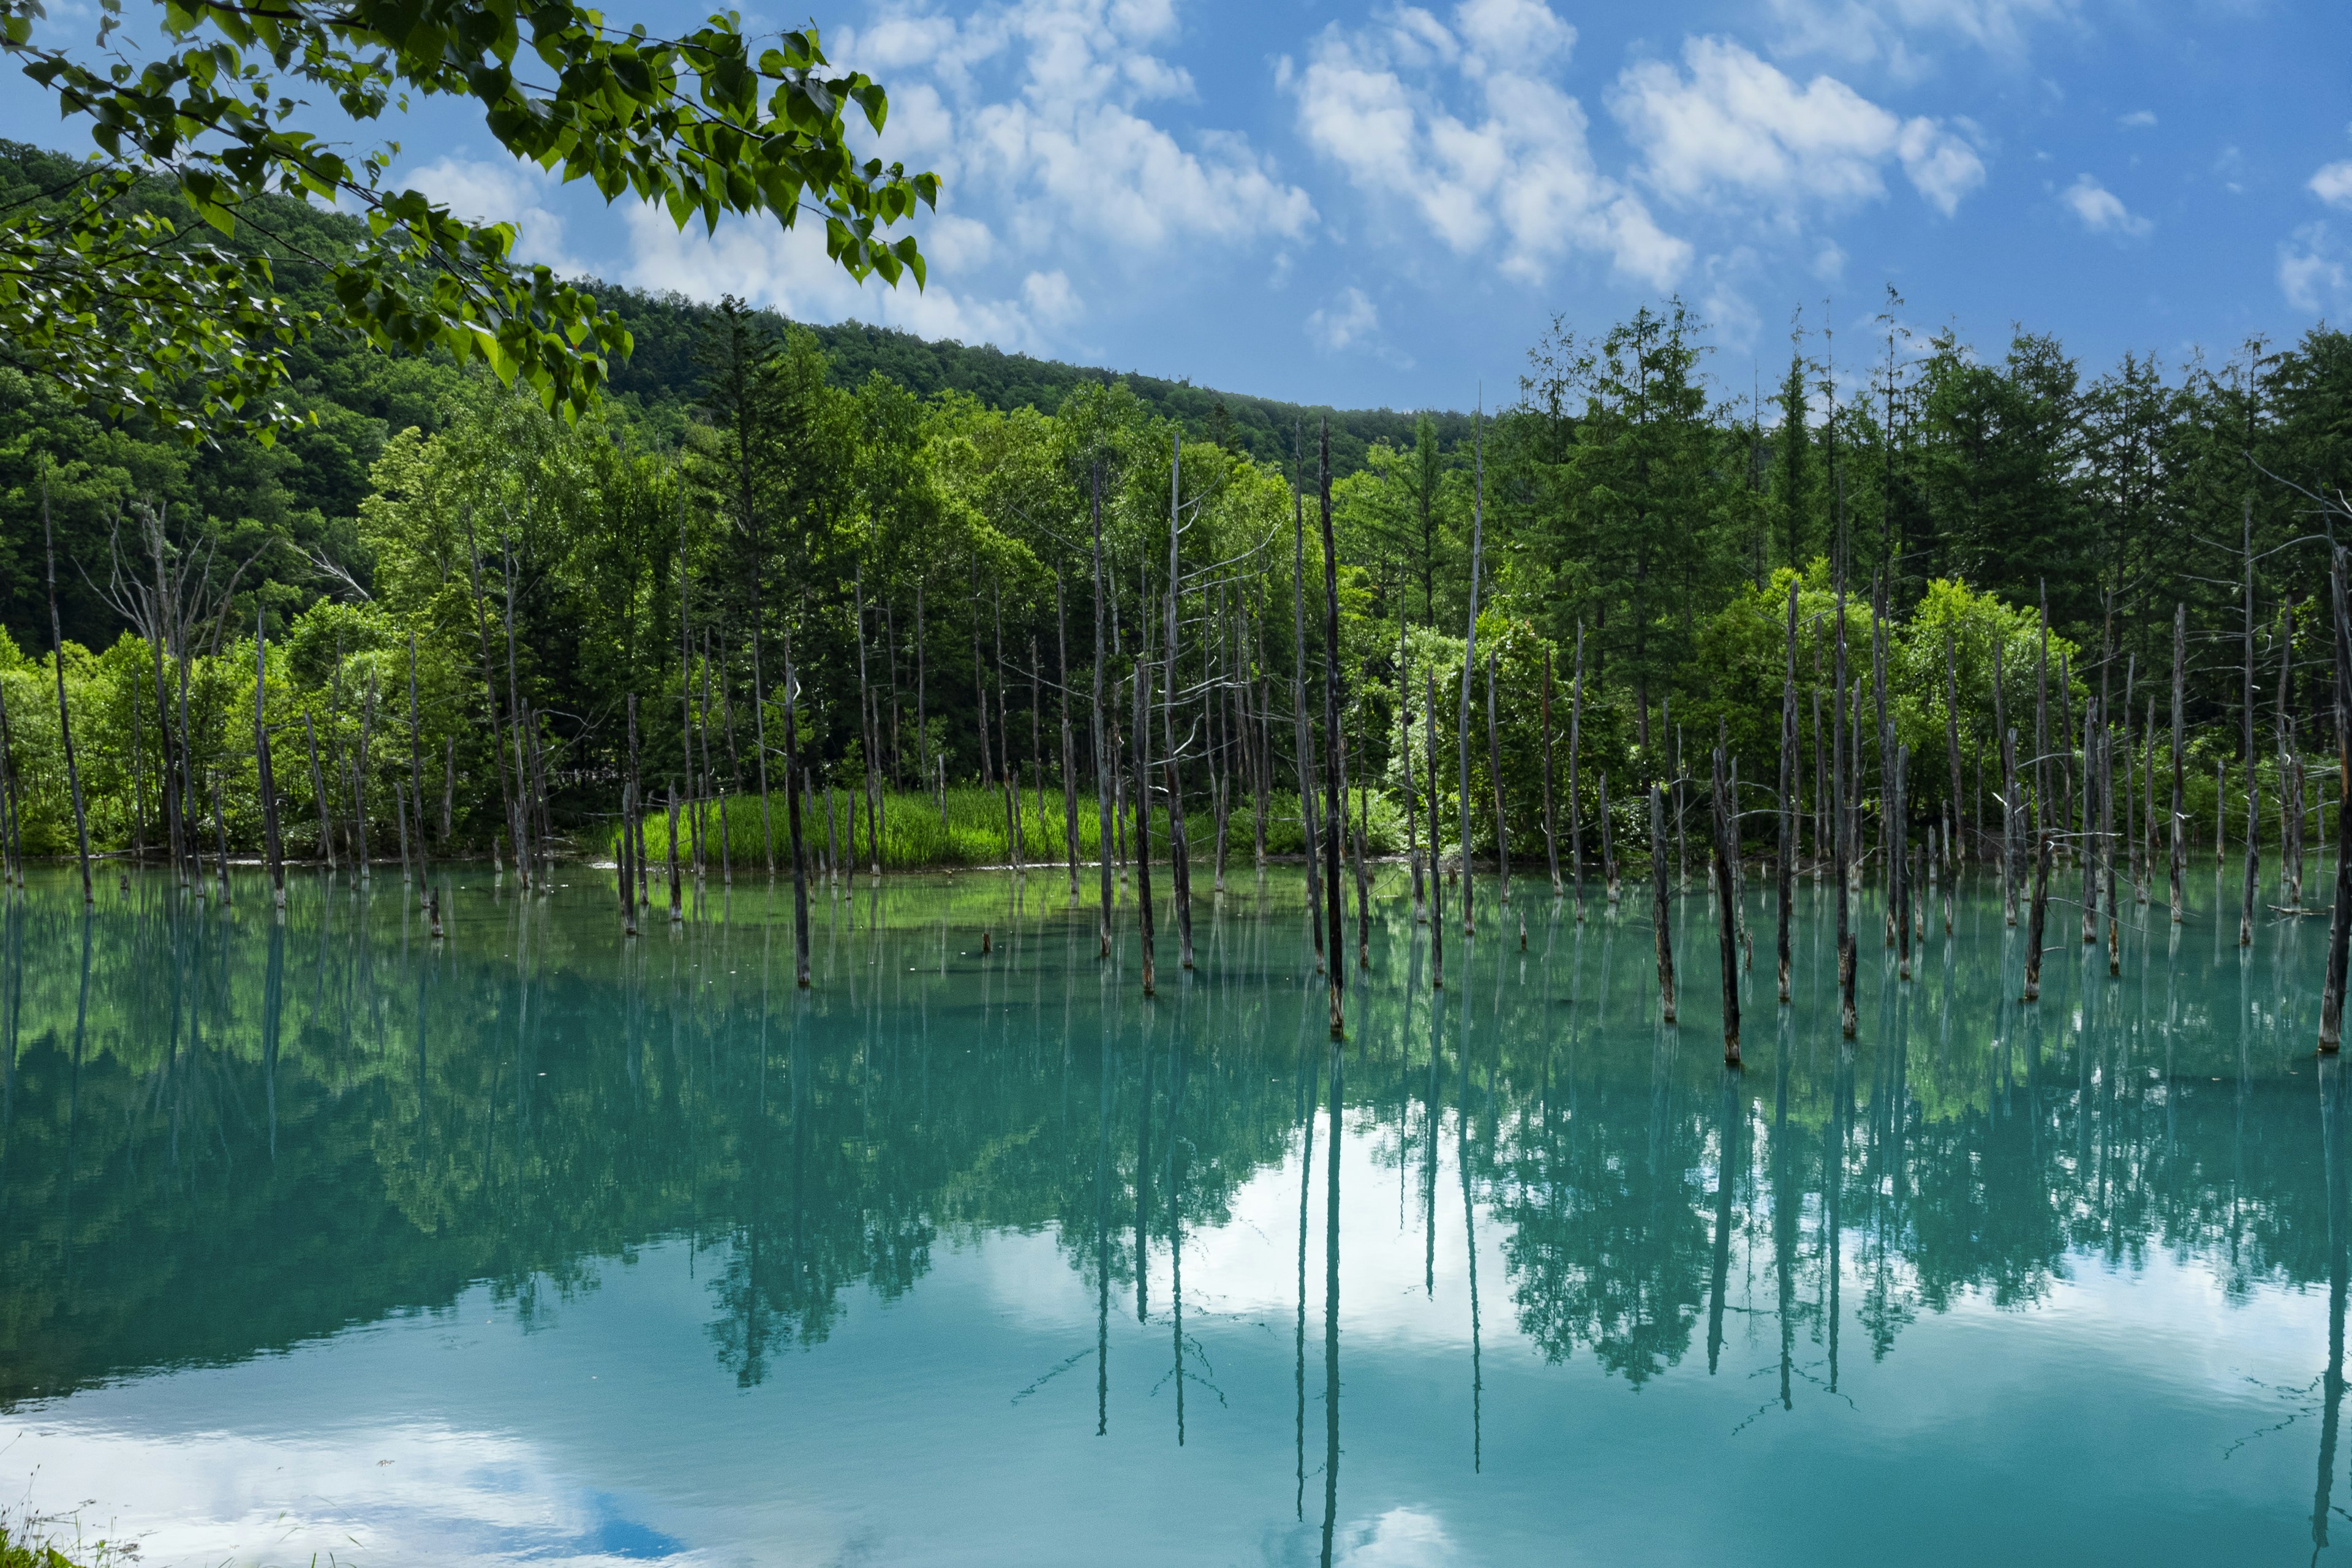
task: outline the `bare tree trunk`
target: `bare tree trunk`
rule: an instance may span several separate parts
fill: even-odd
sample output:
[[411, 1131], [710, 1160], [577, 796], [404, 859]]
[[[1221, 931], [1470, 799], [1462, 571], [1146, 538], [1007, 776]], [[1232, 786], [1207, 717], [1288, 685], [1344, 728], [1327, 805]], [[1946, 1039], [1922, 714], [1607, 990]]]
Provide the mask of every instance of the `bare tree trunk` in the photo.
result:
[[670, 920], [673, 927], [683, 923], [683, 896], [677, 849], [679, 828], [679, 804], [677, 786], [674, 781], [668, 785], [666, 871], [668, 886]]
[[1314, 793], [1315, 775], [1312, 731], [1307, 713], [1304, 675], [1305, 611], [1303, 495], [1302, 481], [1295, 462], [1294, 487], [1294, 668], [1293, 695], [1295, 749], [1306, 871], [1308, 931], [1318, 973], [1326, 969], [1323, 928], [1318, 915], [1322, 903]]
[[[5, 876], [0, 879], [0, 887], [10, 885], [21, 889], [25, 884], [21, 840], [21, 801], [14, 756], [13, 731], [7, 714], [4, 690], [0, 692], [0, 807], [5, 810]], [[163, 735], [159, 731], [159, 754], [163, 751]], [[168, 767], [162, 782], [168, 785]]]
[[2241, 946], [2251, 946], [2259, 868], [2259, 785], [2254, 747], [2254, 609], [2253, 558], [2251, 532], [2251, 499], [2243, 506], [2243, 560], [2242, 752], [2246, 775], [2247, 814], [2242, 908], [2239, 939]]
[[1065, 810], [1065, 833], [1070, 903], [1075, 907], [1079, 898], [1078, 823], [1075, 775], [1076, 753], [1070, 711], [1069, 668], [1067, 661], [1066, 620], [1063, 578], [1058, 571], [1055, 575], [1057, 644], [1057, 678], [1060, 693], [1061, 767]]
[[2050, 835], [2045, 831], [2037, 834], [2032, 889], [2027, 935], [2025, 974], [2022, 1000], [2030, 1003], [2039, 1000], [2041, 966], [2044, 942], [2051, 852]]
[[760, 792], [764, 864], [767, 876], [772, 879], [775, 873], [772, 821], [769, 794], [768, 752], [764, 731], [764, 694], [761, 662], [761, 630], [756, 621], [752, 628], [751, 650], [758, 784]]
[[257, 787], [263, 821], [265, 857], [272, 885], [274, 906], [282, 910], [286, 904], [282, 851], [275, 785], [266, 721], [267, 694], [266, 612], [257, 611], [255, 713], [255, 752], [257, 766]]
[[360, 742], [352, 777], [354, 800], [354, 826], [357, 836], [356, 854], [361, 879], [364, 882], [370, 879], [370, 860], [366, 793], [373, 721], [376, 702], [375, 670], [371, 664], [362, 710]]
[[1780, 746], [1779, 824], [1780, 837], [1776, 877], [1778, 890], [1777, 930], [1778, 999], [1782, 1004], [1790, 1003], [1791, 957], [1790, 912], [1796, 832], [1797, 743], [1796, 666], [1799, 597], [1797, 583], [1791, 578], [1789, 599]]
[[[476, 616], [486, 705], [485, 715], [489, 730], [493, 760], [499, 777], [502, 817], [511, 821], [513, 811], [504, 757], [504, 736], [488, 636], [478, 547], [473, 526], [470, 507], [464, 509], [468, 545], [471, 588]], [[331, 847], [328, 852], [329, 868], [333, 869], [333, 858]], [[491, 836], [494, 859], [496, 853], [496, 835]], [[325, 825], [324, 807], [322, 804], [322, 832]]]
[[86, 812], [72, 736], [65, 676], [61, 623], [57, 596], [54, 539], [49, 512], [47, 488], [45, 479], [40, 489], [47, 567], [47, 598], [52, 628], [53, 665], [56, 679], [61, 743], [76, 826], [79, 869], [86, 909], [94, 907], [89, 846]]
[[[1541, 719], [1543, 732], [1543, 819], [1548, 861], [1553, 897], [1557, 900], [1563, 892], [1559, 865], [1554, 814], [1553, 790], [1552, 650], [1548, 640], [1544, 646], [1544, 669], [1541, 697]], [[1663, 854], [1662, 845], [1657, 852]]]
[[2301, 910], [2301, 869], [2300, 825], [2302, 811], [2301, 792], [2295, 782], [2293, 728], [2289, 714], [2294, 623], [2291, 601], [2281, 606], [2280, 664], [2274, 704], [2279, 777], [2279, 815], [2282, 844], [2281, 876], [2282, 904], [2289, 910]]
[[2012, 929], [2017, 923], [2017, 885], [2020, 869], [2016, 864], [2016, 829], [2019, 812], [2014, 762], [2014, 736], [2006, 721], [2002, 650], [2005, 636], [1997, 630], [1992, 642], [1993, 694], [1996, 743], [2000, 748], [2002, 771], [2001, 778], [2002, 830], [2000, 848], [2000, 869], [2005, 924]]
[[1500, 902], [1507, 905], [1509, 900], [1509, 861], [1496, 691], [1496, 658], [1490, 649], [1486, 670], [1487, 727], [1489, 733], [1490, 768], [1494, 794], [1496, 853]]
[[1177, 696], [1177, 659], [1181, 635], [1179, 542], [1181, 534], [1181, 432], [1171, 436], [1171, 488], [1169, 565], [1164, 619], [1164, 668], [1161, 709], [1170, 828], [1171, 885], [1182, 969], [1194, 967], [1190, 898], [1189, 863], [1180, 750], [1173, 730], [1173, 710]]
[[810, 936], [807, 864], [802, 809], [796, 714], [798, 684], [794, 678], [789, 622], [784, 641], [784, 765], [786, 786], [787, 846], [792, 870], [794, 923], [795, 985], [804, 990], [810, 984]]
[[1619, 887], [1618, 867], [1613, 852], [1613, 828], [1609, 802], [1608, 773], [1604, 768], [1599, 777], [1598, 804], [1600, 822], [1601, 857], [1607, 902], [1613, 908], [1618, 901]]
[[1736, 855], [1726, 798], [1725, 757], [1719, 746], [1712, 752], [1712, 814], [1715, 870], [1720, 896], [1717, 900], [1722, 994], [1725, 1063], [1735, 1067], [1740, 1064], [1740, 1023], [1738, 977], [1739, 969], [1735, 911], [1736, 894], [1730, 860]]
[[1339, 883], [1343, 810], [1339, 652], [1339, 606], [1336, 575], [1336, 555], [1331, 510], [1328, 422], [1319, 431], [1318, 487], [1324, 571], [1325, 607], [1324, 678], [1325, 742], [1331, 760], [1326, 777], [1328, 822], [1324, 855], [1328, 938], [1328, 948], [1331, 1038], [1344, 1039], [1343, 909]]
[[415, 636], [412, 629], [409, 638], [409, 794], [415, 816], [415, 878], [422, 905], [429, 879], [421, 778], [421, 724]]
[[1573, 887], [1575, 918], [1580, 923], [1586, 919], [1580, 789], [1580, 730], [1584, 679], [1584, 628], [1580, 619], [1577, 631], [1572, 683], [1568, 807], [1570, 858], [1570, 878]]
[[[1432, 832], [1429, 925], [1433, 963], [1433, 990], [1443, 990], [1444, 878], [1437, 863], [1438, 837], [1437, 833], [1438, 762], [1435, 724], [1436, 703], [1433, 663], [1424, 663], [1425, 699], [1424, 703], [1425, 743]], [[1571, 810], [1573, 814], [1573, 784], [1571, 787]]]
[[336, 868], [329, 809], [329, 795], [324, 786], [323, 774], [314, 729], [310, 713], [306, 710], [303, 717], [316, 806], [318, 814], [320, 853], [329, 870]]
[[2329, 939], [2325, 963], [2319, 1030], [2319, 1050], [2331, 1054], [2340, 1050], [2342, 1010], [2347, 981], [2347, 935], [2352, 933], [2352, 617], [2347, 617], [2347, 574], [2352, 574], [2344, 546], [2330, 550], [2330, 586], [2333, 631], [2334, 716], [2337, 747], [2337, 816], [2335, 880]]
[[[1963, 799], [1961, 758], [1958, 735], [1955, 637], [1948, 628], [1946, 641], [1946, 677], [1947, 741], [1951, 780], [1951, 817], [1956, 826], [1960, 817]], [[1965, 846], [1952, 841], [1952, 836], [1948, 833], [1946, 857], [1947, 864], [1956, 868], [1958, 860], [1965, 858]]]
[[1093, 539], [1095, 647], [1092, 676], [1095, 767], [1097, 799], [1099, 891], [1099, 958], [1109, 957], [1113, 918], [1114, 772], [1109, 733], [1111, 722], [1105, 699], [1106, 652], [1105, 642], [1106, 587], [1102, 557], [1101, 510], [1101, 470], [1098, 463], [1092, 471], [1091, 513]]
[[1458, 717], [1457, 743], [1460, 774], [1460, 792], [1457, 814], [1461, 827], [1464, 889], [1464, 935], [1475, 935], [1475, 882], [1471, 852], [1471, 804], [1468, 729], [1472, 674], [1476, 659], [1475, 634], [1483, 552], [1483, 420], [1475, 436], [1476, 447], [1474, 494], [1474, 527], [1464, 670]]
[[1832, 824], [1832, 873], [1835, 885], [1836, 942], [1842, 1035], [1853, 1039], [1858, 1028], [1854, 1005], [1855, 945], [1851, 923], [1849, 867], [1852, 846], [1846, 805], [1845, 693], [1847, 658], [1846, 586], [1841, 574], [1837, 588], [1833, 678], [1838, 694], [1833, 705], [1831, 760], [1831, 809]]
[[1135, 718], [1133, 726], [1135, 807], [1134, 821], [1143, 994], [1154, 995], [1156, 985], [1154, 911], [1150, 879], [1149, 784], [1150, 772], [1149, 753], [1150, 717], [1149, 697], [1150, 664], [1148, 643], [1138, 649], [1134, 673]]
[[1663, 792], [1654, 781], [1649, 793], [1654, 926], [1658, 983], [1663, 1022], [1672, 1025], [1677, 1020], [1675, 967], [1671, 931], [1665, 851], [1665, 818]]

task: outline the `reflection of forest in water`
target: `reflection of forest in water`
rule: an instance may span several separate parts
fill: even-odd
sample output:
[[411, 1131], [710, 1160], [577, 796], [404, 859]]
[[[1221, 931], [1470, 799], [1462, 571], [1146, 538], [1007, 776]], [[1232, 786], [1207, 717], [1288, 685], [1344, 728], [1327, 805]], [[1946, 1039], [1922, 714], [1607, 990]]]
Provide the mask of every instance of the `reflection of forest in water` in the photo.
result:
[[[993, 1228], [1051, 1232], [1105, 1312], [1178, 1309], [1186, 1237], [1223, 1223], [1243, 1183], [1305, 1157], [1306, 1127], [1335, 1081], [1297, 920], [1203, 911], [1201, 971], [1144, 1003], [1129, 968], [1097, 963], [1091, 918], [1034, 890], [1019, 920], [975, 878], [948, 893], [912, 883], [854, 903], [820, 904], [815, 991], [791, 987], [790, 930], [739, 889], [730, 919], [623, 943], [591, 883], [533, 904], [465, 891], [452, 942], [436, 952], [387, 877], [369, 900], [299, 884], [283, 923], [257, 897], [223, 913], [143, 884], [87, 921], [57, 888], [10, 906], [5, 925], [6, 1058], [0, 1102], [0, 1405], [156, 1366], [231, 1360], [398, 1312], [438, 1307], [483, 1279], [528, 1318], [652, 1238], [685, 1236], [709, 1251], [710, 1341], [729, 1376], [756, 1384], [777, 1354], [824, 1341], [856, 1287], [892, 1297], [917, 1288], [942, 1240]], [[1725, 1343], [1727, 1315], [1769, 1316], [1788, 1379], [1833, 1378], [1838, 1354], [1888, 1353], [1910, 1321], [1964, 1295], [2029, 1305], [2088, 1257], [2132, 1268], [2157, 1247], [2213, 1271], [2231, 1293], [2332, 1276], [2320, 1076], [2309, 1053], [2323, 931], [2267, 927], [2246, 956], [2199, 918], [2176, 932], [2158, 908], [2116, 980], [2053, 954], [2038, 1008], [2017, 1006], [2017, 939], [1987, 901], [1963, 900], [1957, 941], [1932, 932], [1917, 980], [1899, 984], [1864, 952], [1863, 1039], [1837, 1041], [1820, 898], [1800, 891], [1797, 1009], [1776, 1019], [1767, 954], [1750, 977], [1747, 1073], [1721, 1069], [1711, 1015], [1687, 998], [1679, 1032], [1655, 1026], [1648, 920], [1631, 911], [1579, 927], [1521, 893], [1530, 940], [1447, 933], [1448, 989], [1433, 994], [1396, 900], [1352, 1002], [1344, 1125], [1395, 1173], [1414, 1221], [1395, 1246], [1434, 1248], [1440, 1204], [1497, 1233], [1507, 1277], [1483, 1281], [1488, 1325], [1507, 1312], [1549, 1358], [1584, 1350], [1634, 1384]], [[1694, 974], [1713, 961], [1706, 895], [1680, 900], [1678, 945]]]

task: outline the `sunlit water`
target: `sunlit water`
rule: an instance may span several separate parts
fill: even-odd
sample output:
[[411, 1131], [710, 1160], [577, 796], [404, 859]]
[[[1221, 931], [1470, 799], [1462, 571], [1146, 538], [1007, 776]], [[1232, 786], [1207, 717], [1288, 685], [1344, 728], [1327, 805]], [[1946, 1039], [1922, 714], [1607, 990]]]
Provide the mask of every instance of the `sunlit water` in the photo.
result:
[[1793, 1009], [1776, 1006], [1767, 889], [1751, 882], [1745, 1072], [1722, 1068], [1715, 914], [1702, 888], [1675, 905], [1684, 1016], [1660, 1026], [1647, 900], [1578, 922], [1524, 874], [1507, 907], [1482, 882], [1475, 941], [1448, 909], [1443, 991], [1393, 867], [1377, 885], [1369, 972], [1349, 971], [1349, 1044], [1334, 1054], [1294, 869], [1210, 897], [1203, 868], [1190, 975], [1162, 904], [1157, 1000], [1142, 998], [1131, 907], [1108, 962], [1060, 876], [894, 879], [816, 901], [814, 990], [792, 985], [790, 900], [749, 879], [626, 943], [600, 873], [530, 901], [461, 870], [438, 948], [399, 883], [297, 880], [281, 924], [251, 879], [224, 911], [142, 879], [85, 920], [58, 877], [6, 916], [0, 1205], [0, 1500], [141, 1543], [144, 1562], [1217, 1563], [2300, 1563], [2352, 1548], [2352, 1484], [2336, 1444], [2347, 1233], [2336, 1069], [2313, 1056], [2325, 921], [2266, 919], [2244, 952], [2203, 868], [2185, 925], [2127, 902], [2120, 979], [2058, 907], [2040, 1004], [2020, 1006], [2021, 944], [1981, 880], [1930, 912], [1912, 981], [1897, 979], [1875, 888], [1861, 897], [1860, 1039], [1837, 1037], [1829, 889], [1799, 883]]

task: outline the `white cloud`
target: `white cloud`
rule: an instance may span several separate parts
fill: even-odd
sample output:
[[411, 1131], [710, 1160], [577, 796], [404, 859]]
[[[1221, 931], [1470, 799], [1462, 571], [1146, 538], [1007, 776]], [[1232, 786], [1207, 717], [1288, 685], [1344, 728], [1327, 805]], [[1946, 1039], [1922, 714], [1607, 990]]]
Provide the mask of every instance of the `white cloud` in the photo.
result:
[[2119, 127], [2126, 129], [2144, 129], [2155, 127], [2158, 123], [2158, 116], [2151, 110], [2143, 109], [2118, 116], [2116, 122]]
[[1688, 244], [1661, 230], [1638, 195], [1598, 170], [1591, 153], [1583, 109], [1544, 72], [1564, 65], [1574, 46], [1575, 30], [1539, 0], [1462, 0], [1446, 21], [1418, 6], [1404, 6], [1371, 26], [1350, 30], [1333, 23], [1316, 39], [1303, 71], [1282, 61], [1276, 82], [1297, 100], [1299, 132], [1378, 204], [1399, 202], [1457, 256], [1494, 250], [1506, 275], [1533, 282], [1570, 254], [1606, 258], [1623, 274], [1654, 288], [1670, 288], [1691, 258]]
[[447, 207], [454, 216], [478, 223], [507, 223], [516, 227], [514, 256], [519, 261], [546, 265], [561, 277], [578, 277], [593, 270], [567, 248], [563, 220], [542, 203], [542, 196], [557, 188], [558, 180], [531, 164], [517, 162], [494, 163], [446, 156], [406, 174], [406, 184]]
[[2278, 279], [2284, 296], [2293, 308], [2308, 312], [2352, 310], [2352, 259], [2333, 237], [2326, 225], [2315, 223], [2298, 229], [2279, 249]]
[[1644, 159], [1643, 176], [1659, 192], [1686, 205], [1714, 202], [1727, 194], [1758, 197], [1779, 207], [1783, 222], [1803, 203], [1836, 212], [1885, 195], [1883, 167], [1897, 160], [1918, 193], [1946, 216], [1984, 178], [1984, 166], [1972, 146], [1937, 121], [1920, 117], [1906, 121], [1832, 77], [1819, 75], [1802, 86], [1735, 41], [1717, 37], [1687, 39], [1683, 52], [1687, 76], [1664, 61], [1641, 62], [1624, 69], [1609, 98], [1610, 108]]
[[1853, 65], [1873, 65], [1899, 79], [1917, 79], [1932, 70], [1931, 47], [1951, 41], [2012, 61], [2026, 55], [2031, 29], [2072, 16], [2074, 0], [1772, 0], [1769, 8], [1778, 26], [1773, 52], [1784, 56], [1817, 56]]
[[[988, 298], [938, 281], [920, 292], [909, 281], [891, 289], [877, 280], [858, 286], [826, 257], [821, 227], [812, 223], [782, 232], [768, 221], [725, 220], [712, 235], [696, 226], [681, 232], [657, 209], [635, 205], [625, 213], [633, 256], [624, 282], [652, 291], [671, 290], [707, 300], [730, 293], [802, 321], [835, 321], [854, 317], [931, 337], [992, 342], [1009, 349], [1044, 351], [1057, 342], [1056, 333], [1083, 315], [1083, 302], [1063, 270], [1031, 271], [1018, 282], [1016, 298]], [[950, 224], [942, 231], [952, 237], [969, 232]]]
[[2308, 183], [2308, 188], [2326, 204], [2352, 210], [2352, 159], [2327, 164], [2317, 171]]
[[2090, 233], [2111, 233], [2136, 237], [2147, 235], [2153, 226], [2149, 219], [2132, 214], [2121, 200], [2088, 174], [2083, 174], [2061, 194], [2060, 199]]
[[1206, 132], [1186, 144], [1142, 111], [1150, 103], [1196, 99], [1191, 76], [1153, 51], [1177, 33], [1172, 0], [1009, 0], [953, 16], [895, 9], [848, 39], [840, 56], [891, 82], [894, 114], [881, 143], [886, 153], [940, 172], [953, 205], [991, 214], [998, 240], [1039, 256], [1075, 237], [1107, 243], [1097, 253], [1141, 263], [1182, 244], [1240, 244], [1301, 237], [1316, 219], [1311, 201], [1235, 132]]
[[1338, 353], [1360, 341], [1378, 329], [1378, 308], [1360, 288], [1350, 287], [1343, 290], [1330, 304], [1318, 309], [1310, 314], [1305, 325], [1308, 337], [1326, 352]]

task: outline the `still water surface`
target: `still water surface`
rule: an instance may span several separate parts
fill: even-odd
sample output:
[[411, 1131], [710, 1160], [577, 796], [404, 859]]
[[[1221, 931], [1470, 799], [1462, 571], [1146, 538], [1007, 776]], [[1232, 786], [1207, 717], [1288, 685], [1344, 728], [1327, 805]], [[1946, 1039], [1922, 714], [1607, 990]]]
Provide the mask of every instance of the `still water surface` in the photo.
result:
[[2019, 1006], [2021, 941], [1980, 880], [1931, 916], [1914, 980], [1881, 956], [1875, 890], [1862, 898], [1861, 1038], [1837, 1037], [1828, 890], [1800, 883], [1794, 1008], [1774, 1005], [1769, 907], [1758, 890], [1743, 1073], [1721, 1067], [1713, 911], [1703, 889], [1676, 902], [1684, 1020], [1660, 1026], [1646, 903], [1579, 923], [1523, 877], [1507, 909], [1484, 883], [1475, 942], [1450, 921], [1442, 992], [1393, 868], [1377, 889], [1370, 972], [1353, 980], [1349, 1047], [1331, 1050], [1295, 870], [1249, 876], [1198, 910], [1199, 969], [1184, 975], [1162, 931], [1160, 998], [1139, 997], [1131, 920], [1109, 962], [1058, 878], [898, 879], [817, 901], [814, 990], [792, 987], [789, 891], [714, 888], [700, 919], [622, 942], [606, 879], [584, 868], [541, 900], [457, 872], [449, 941], [433, 945], [398, 880], [297, 882], [282, 924], [255, 881], [224, 911], [140, 880], [86, 921], [59, 878], [6, 914], [0, 1142], [0, 1499], [140, 1541], [144, 1563], [2303, 1563], [2352, 1552], [2352, 1483], [2336, 1444], [2349, 1220], [2337, 1071], [2312, 1056], [2324, 921], [2268, 921], [2244, 952], [2206, 874], [2185, 925], [2137, 910], [2116, 980], [2059, 910], [2040, 1005]]

